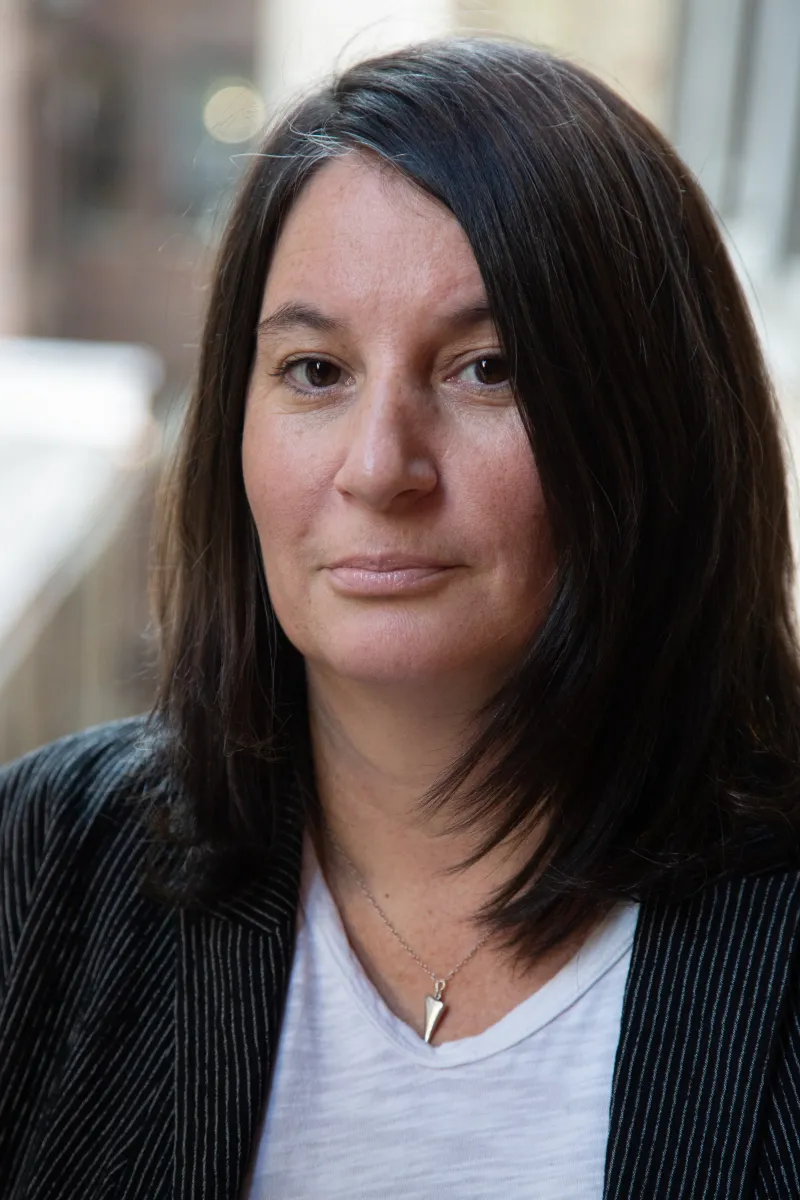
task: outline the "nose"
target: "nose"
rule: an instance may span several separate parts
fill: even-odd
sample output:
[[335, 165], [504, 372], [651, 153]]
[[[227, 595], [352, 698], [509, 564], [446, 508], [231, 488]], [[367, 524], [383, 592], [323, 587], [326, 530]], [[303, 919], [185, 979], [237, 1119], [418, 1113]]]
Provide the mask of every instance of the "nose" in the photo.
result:
[[343, 459], [333, 482], [338, 491], [377, 511], [386, 511], [410, 506], [435, 490], [439, 477], [432, 441], [432, 411], [427, 398], [412, 386], [399, 384], [395, 378], [363, 387], [350, 411], [345, 433], [346, 445]]

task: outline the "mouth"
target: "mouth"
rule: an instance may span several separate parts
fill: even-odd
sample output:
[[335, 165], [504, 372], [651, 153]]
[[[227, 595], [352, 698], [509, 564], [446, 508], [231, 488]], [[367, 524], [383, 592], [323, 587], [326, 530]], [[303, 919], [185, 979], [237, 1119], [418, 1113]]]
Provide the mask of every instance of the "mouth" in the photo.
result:
[[387, 572], [410, 569], [442, 569], [448, 566], [452, 565], [443, 560], [428, 556], [384, 553], [386, 554], [349, 556], [336, 561], [330, 565], [330, 569], [355, 569], [376, 572]]
[[376, 555], [372, 556], [355, 556], [337, 561], [327, 568], [330, 580], [336, 590], [344, 594], [367, 596], [388, 596], [429, 590], [438, 585], [456, 569], [453, 564], [434, 559], [418, 556]]

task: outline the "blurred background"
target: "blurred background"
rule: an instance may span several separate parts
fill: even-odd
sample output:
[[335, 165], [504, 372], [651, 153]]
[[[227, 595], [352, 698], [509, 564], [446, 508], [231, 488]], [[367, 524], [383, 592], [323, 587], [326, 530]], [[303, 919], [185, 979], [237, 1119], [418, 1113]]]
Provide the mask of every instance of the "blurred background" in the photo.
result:
[[445, 31], [489, 31], [521, 36], [574, 58], [602, 75], [668, 133], [698, 175], [724, 223], [766, 346], [793, 441], [800, 423], [800, 0], [404, 0], [50, 0], [0, 0], [0, 711], [0, 761], [75, 728], [146, 709], [152, 693], [146, 578], [153, 486], [192, 378], [210, 267], [231, 196], [262, 127], [277, 104], [333, 67], [380, 49]]

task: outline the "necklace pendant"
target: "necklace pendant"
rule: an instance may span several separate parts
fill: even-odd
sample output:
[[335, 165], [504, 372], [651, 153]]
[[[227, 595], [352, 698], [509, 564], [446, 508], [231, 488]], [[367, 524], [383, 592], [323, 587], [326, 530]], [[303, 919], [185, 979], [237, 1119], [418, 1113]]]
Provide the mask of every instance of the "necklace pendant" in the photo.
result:
[[445, 981], [436, 981], [433, 997], [429, 995], [425, 997], [425, 1015], [424, 1038], [425, 1043], [429, 1043], [446, 1007], [444, 1002], [441, 998], [445, 985]]

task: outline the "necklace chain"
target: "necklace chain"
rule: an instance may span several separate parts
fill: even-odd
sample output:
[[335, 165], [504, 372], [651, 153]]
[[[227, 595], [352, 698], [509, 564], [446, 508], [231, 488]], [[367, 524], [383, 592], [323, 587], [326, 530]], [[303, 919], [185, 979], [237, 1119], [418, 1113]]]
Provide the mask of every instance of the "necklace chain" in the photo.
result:
[[346, 865], [355, 882], [384, 923], [410, 957], [429, 975], [435, 984], [437, 1000], [441, 995], [447, 983], [468, 963], [487, 941], [493, 930], [487, 930], [472, 948], [448, 974], [440, 976], [416, 953], [396, 928], [377, 900], [372, 894], [355, 866], [336, 838], [328, 831], [329, 840]]

